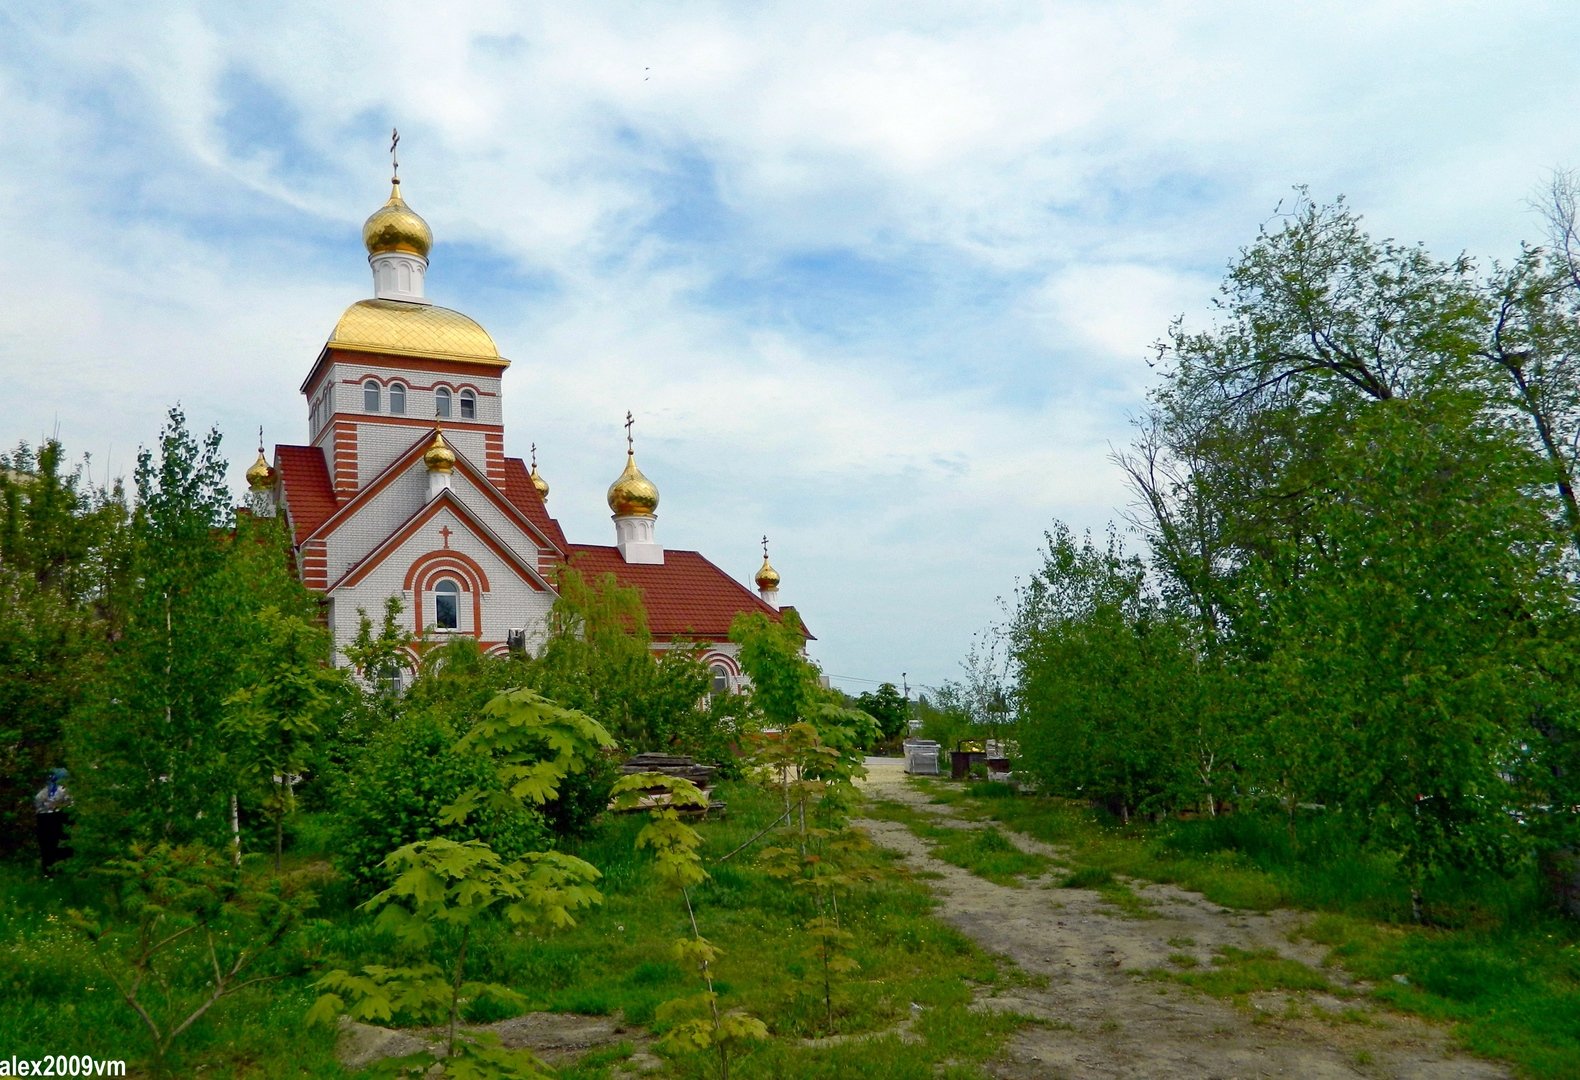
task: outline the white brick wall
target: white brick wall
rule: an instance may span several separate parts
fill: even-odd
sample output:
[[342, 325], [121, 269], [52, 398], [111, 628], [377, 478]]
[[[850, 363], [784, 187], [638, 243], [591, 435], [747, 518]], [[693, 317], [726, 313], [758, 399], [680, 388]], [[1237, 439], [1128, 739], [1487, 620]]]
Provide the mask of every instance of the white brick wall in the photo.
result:
[[[388, 595], [401, 595], [404, 606], [404, 626], [416, 631], [416, 596], [405, 588], [405, 579], [412, 566], [435, 549], [443, 550], [444, 540], [437, 530], [449, 528], [448, 549], [464, 554], [481, 566], [490, 588], [481, 594], [482, 640], [489, 643], [504, 642], [509, 629], [522, 626], [528, 630], [529, 648], [542, 643], [553, 594], [536, 590], [520, 579], [515, 570], [469, 531], [469, 524], [449, 509], [442, 510], [433, 521], [401, 545], [355, 586], [336, 590], [331, 597], [331, 627], [338, 653], [355, 638], [358, 625], [357, 609], [359, 605], [377, 620]], [[472, 630], [471, 594], [462, 597], [460, 629]], [[424, 597], [422, 618], [431, 624], [434, 618], [431, 597]]]

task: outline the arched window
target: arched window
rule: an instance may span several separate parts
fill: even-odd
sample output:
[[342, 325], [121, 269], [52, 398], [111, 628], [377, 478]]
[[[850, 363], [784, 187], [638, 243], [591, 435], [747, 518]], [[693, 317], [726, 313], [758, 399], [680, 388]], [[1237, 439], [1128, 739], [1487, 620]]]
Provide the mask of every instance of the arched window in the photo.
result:
[[452, 579], [442, 579], [433, 585], [434, 601], [435, 625], [438, 630], [457, 630], [459, 625], [459, 585]]
[[723, 664], [713, 664], [710, 669], [711, 680], [710, 697], [719, 697], [729, 692], [729, 672]]
[[468, 420], [476, 418], [476, 396], [471, 390], [462, 390], [459, 395], [460, 417]]
[[406, 387], [399, 382], [390, 384], [389, 391], [389, 413], [394, 414], [404, 414], [406, 410]]
[[364, 405], [365, 411], [375, 413], [380, 411], [381, 404], [381, 390], [380, 385], [376, 380], [370, 379], [363, 383], [364, 397]]
[[446, 418], [451, 417], [451, 394], [448, 389], [442, 387], [435, 389], [435, 417]]

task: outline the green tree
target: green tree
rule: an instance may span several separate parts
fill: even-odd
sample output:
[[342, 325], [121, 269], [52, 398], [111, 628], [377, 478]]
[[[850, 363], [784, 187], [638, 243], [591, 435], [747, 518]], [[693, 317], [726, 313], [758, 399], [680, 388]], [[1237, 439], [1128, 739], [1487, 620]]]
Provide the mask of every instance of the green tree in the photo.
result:
[[1417, 905], [1429, 882], [1447, 870], [1507, 868], [1520, 847], [1521, 832], [1510, 813], [1517, 793], [1509, 782], [1533, 733], [1532, 720], [1553, 705], [1562, 691], [1548, 674], [1570, 588], [1559, 559], [1561, 535], [1528, 491], [1544, 472], [1543, 463], [1501, 424], [1485, 422], [1463, 398], [1434, 396], [1379, 404], [1362, 417], [1334, 472], [1344, 497], [1326, 501], [1319, 516], [1324, 558], [1312, 561], [1296, 587], [1271, 595], [1267, 621], [1272, 650], [1261, 672], [1267, 738], [1250, 771], [1278, 782], [1295, 798], [1324, 804], [1364, 839], [1398, 853]]
[[640, 590], [620, 585], [611, 573], [590, 581], [573, 569], [566, 569], [558, 582], [559, 594], [551, 612], [548, 638], [540, 655], [529, 666], [529, 682], [550, 699], [583, 712], [601, 722], [622, 745], [635, 748], [702, 752], [708, 743], [708, 714], [705, 704], [711, 678], [696, 649], [679, 642], [661, 651], [653, 649]]
[[281, 869], [285, 820], [296, 808], [295, 788], [319, 755], [319, 745], [332, 716], [344, 711], [349, 694], [343, 675], [327, 663], [330, 647], [328, 632], [314, 622], [283, 613], [271, 606], [258, 613], [260, 635], [238, 671], [239, 688], [227, 698], [221, 728], [236, 776], [261, 799], [263, 810], [273, 824], [275, 869]]
[[1127, 555], [1112, 531], [1102, 548], [1088, 535], [1079, 541], [1061, 524], [1049, 535], [1044, 567], [1022, 589], [1010, 632], [1011, 652], [1022, 677], [1018, 688], [1022, 760], [1051, 792], [1102, 802], [1127, 820], [1136, 809], [1157, 810], [1203, 800], [1216, 803], [1217, 763], [1224, 755], [1226, 732], [1212, 729], [1190, 689], [1197, 672], [1195, 648], [1186, 621], [1171, 613], [1148, 587], [1145, 566], [1137, 556]]
[[863, 692], [856, 700], [856, 707], [868, 713], [878, 724], [881, 741], [892, 742], [904, 736], [909, 729], [909, 711], [908, 704], [893, 683], [884, 682], [876, 692]]
[[203, 839], [219, 845], [227, 840], [231, 797], [240, 782], [222, 730], [226, 700], [237, 690], [244, 659], [256, 645], [263, 630], [255, 615], [267, 605], [294, 615], [313, 611], [311, 598], [289, 574], [281, 523], [263, 520], [236, 526], [217, 430], [199, 440], [188, 431], [182, 411], [172, 409], [156, 449], [141, 450], [135, 472], [136, 496], [128, 547], [128, 578], [98, 693], [68, 718], [67, 741], [84, 841], [99, 853], [121, 850], [131, 838], [177, 843]]
[[66, 716], [103, 689], [99, 675], [105, 642], [114, 628], [115, 597], [123, 585], [127, 510], [120, 489], [91, 489], [84, 464], [67, 471], [61, 444], [50, 440], [35, 451], [25, 444], [0, 455], [0, 609], [7, 613], [6, 633], [0, 637], [0, 851], [9, 850], [30, 832], [31, 800], [47, 769], [65, 762], [63, 722]]
[[73, 924], [88, 938], [96, 961], [123, 1002], [135, 1013], [149, 1037], [155, 1075], [165, 1075], [173, 1045], [220, 1001], [250, 987], [294, 975], [303, 957], [291, 955], [268, 971], [259, 961], [282, 953], [313, 901], [290, 881], [276, 881], [262, 889], [250, 887], [216, 852], [200, 846], [133, 845], [128, 856], [109, 860], [103, 871], [120, 885], [109, 917], [74, 909], [68, 913]]
[[1226, 743], [1242, 796], [1276, 796], [1290, 814], [1298, 803], [1318, 803], [1364, 841], [1396, 854], [1416, 896], [1437, 874], [1503, 863], [1526, 831], [1513, 824], [1521, 801], [1541, 806], [1534, 777], [1560, 778], [1569, 727], [1564, 657], [1573, 649], [1574, 440], [1580, 413], [1574, 375], [1577, 276], [1561, 242], [1480, 278], [1469, 258], [1436, 261], [1424, 249], [1371, 238], [1344, 204], [1316, 205], [1302, 194], [1292, 211], [1266, 228], [1229, 269], [1214, 326], [1195, 333], [1176, 323], [1161, 348], [1162, 379], [1131, 452], [1120, 456], [1139, 497], [1135, 520], [1151, 549], [1162, 601], [1190, 614], [1197, 664], [1189, 695], [1206, 728], [1245, 733]]
[[497, 1077], [536, 1080], [553, 1076], [528, 1050], [506, 1050], [495, 1032], [463, 1032], [459, 1026], [464, 1006], [487, 999], [519, 1006], [526, 1000], [508, 986], [468, 979], [468, 953], [474, 929], [487, 918], [502, 917], [515, 929], [541, 932], [574, 926], [574, 913], [600, 903], [597, 869], [579, 859], [554, 851], [531, 853], [507, 864], [482, 841], [457, 842], [440, 838], [408, 844], [391, 853], [386, 862], [393, 883], [363, 906], [378, 913], [376, 926], [393, 934], [405, 947], [438, 959], [400, 966], [370, 965], [356, 974], [341, 968], [327, 972], [316, 984], [323, 992], [307, 1016], [310, 1023], [327, 1023], [343, 1013], [362, 1020], [442, 1023], [446, 1034], [443, 1054], [422, 1051], [392, 1063], [401, 1069], [468, 1080]]
[[847, 778], [865, 774], [861, 762], [864, 749], [875, 744], [879, 736], [877, 721], [868, 713], [846, 707], [844, 696], [825, 686], [818, 667], [804, 656], [805, 632], [795, 611], [786, 609], [776, 621], [760, 613], [742, 614], [732, 624], [729, 637], [739, 645], [739, 664], [752, 681], [748, 700], [766, 728], [784, 731], [802, 720], [813, 724], [823, 744], [837, 751], [836, 763], [827, 767], [836, 768]]

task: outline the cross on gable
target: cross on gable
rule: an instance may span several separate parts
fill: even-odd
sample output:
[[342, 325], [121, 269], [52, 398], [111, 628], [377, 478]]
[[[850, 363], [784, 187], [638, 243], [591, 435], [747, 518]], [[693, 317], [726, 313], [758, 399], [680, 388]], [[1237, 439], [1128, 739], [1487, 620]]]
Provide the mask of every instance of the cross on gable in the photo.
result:
[[448, 542], [451, 535], [453, 535], [452, 530], [449, 529], [448, 525], [444, 525], [439, 531], [443, 541], [443, 547], [447, 550], [449, 546]]

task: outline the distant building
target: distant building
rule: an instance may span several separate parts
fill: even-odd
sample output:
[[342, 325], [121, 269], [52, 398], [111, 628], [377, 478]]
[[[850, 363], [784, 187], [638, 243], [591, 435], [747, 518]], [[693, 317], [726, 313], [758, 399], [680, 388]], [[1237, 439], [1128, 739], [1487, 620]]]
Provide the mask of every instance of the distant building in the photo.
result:
[[744, 682], [727, 629], [739, 613], [756, 611], [777, 618], [779, 576], [764, 556], [755, 594], [696, 551], [666, 551], [655, 533], [659, 491], [636, 465], [627, 414], [627, 462], [606, 493], [616, 536], [612, 545], [570, 543], [547, 507], [549, 486], [532, 463], [506, 455], [502, 400], [504, 374], [509, 365], [488, 333], [471, 318], [425, 299], [424, 283], [432, 237], [428, 224], [403, 201], [397, 174], [389, 200], [368, 218], [362, 233], [374, 279], [374, 296], [347, 307], [300, 386], [308, 406], [308, 444], [276, 446], [271, 463], [262, 452], [247, 474], [253, 513], [286, 517], [302, 582], [323, 595], [337, 653], [357, 635], [359, 607], [377, 618], [388, 596], [401, 596], [409, 630], [426, 640], [466, 634], [493, 654], [542, 644], [559, 571], [569, 565], [593, 580], [606, 572], [642, 593], [656, 648], [683, 639], [704, 644], [716, 690], [737, 689]]

